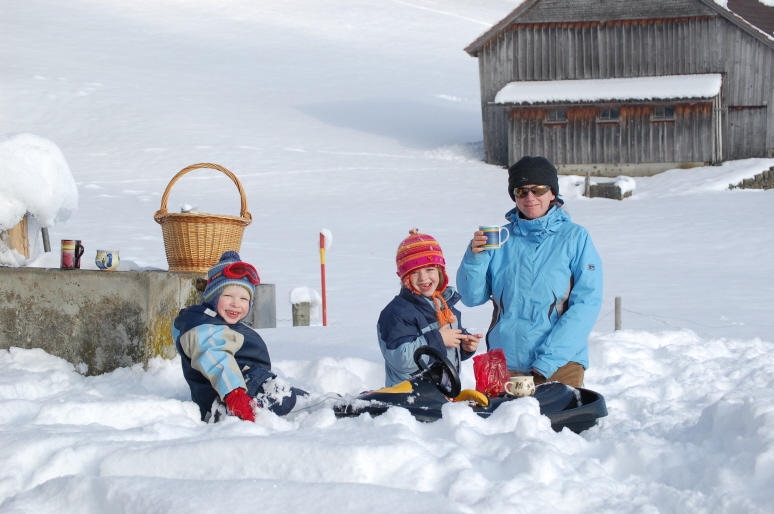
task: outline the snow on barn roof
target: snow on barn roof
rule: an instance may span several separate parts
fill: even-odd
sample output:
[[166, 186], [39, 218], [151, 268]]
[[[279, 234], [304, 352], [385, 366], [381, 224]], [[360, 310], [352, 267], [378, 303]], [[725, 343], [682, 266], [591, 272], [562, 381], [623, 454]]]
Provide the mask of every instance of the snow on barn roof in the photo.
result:
[[696, 74], [629, 78], [539, 81], [524, 81], [510, 82], [497, 93], [494, 104], [531, 104], [553, 102], [583, 102], [629, 100], [662, 100], [712, 98], [719, 94], [722, 82], [722, 74]]

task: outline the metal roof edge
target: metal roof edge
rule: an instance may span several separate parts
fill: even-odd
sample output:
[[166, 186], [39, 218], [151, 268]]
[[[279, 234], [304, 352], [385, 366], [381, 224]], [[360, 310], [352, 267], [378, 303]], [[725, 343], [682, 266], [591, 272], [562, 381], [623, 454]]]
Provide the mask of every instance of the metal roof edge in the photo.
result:
[[514, 20], [530, 7], [540, 0], [526, 0], [503, 19], [490, 28], [464, 49], [468, 53], [473, 57], [478, 57], [478, 51], [490, 40], [498, 34]]
[[774, 37], [768, 34], [752, 24], [737, 14], [719, 5], [713, 0], [698, 0], [717, 12], [722, 16], [738, 27], [764, 43], [771, 48], [774, 49]]
[[[480, 49], [528, 9], [541, 0], [527, 0], [499, 22], [479, 37], [464, 49], [467, 53], [473, 57], [477, 57]], [[750, 34], [764, 43], [774, 50], [774, 39], [763, 31], [759, 29], [743, 18], [729, 10], [722, 7], [713, 0], [697, 0], [728, 20], [739, 28]]]
[[591, 106], [618, 104], [631, 104], [635, 105], [648, 104], [681, 103], [711, 103], [720, 95], [716, 95], [712, 97], [677, 97], [650, 99], [628, 98], [629, 99], [617, 98], [610, 98], [594, 100], [579, 100], [575, 101], [561, 100], [510, 102], [497, 103], [493, 101], [488, 102], [485, 104], [491, 106], [512, 107], [532, 107], [541, 106], [564, 107]]

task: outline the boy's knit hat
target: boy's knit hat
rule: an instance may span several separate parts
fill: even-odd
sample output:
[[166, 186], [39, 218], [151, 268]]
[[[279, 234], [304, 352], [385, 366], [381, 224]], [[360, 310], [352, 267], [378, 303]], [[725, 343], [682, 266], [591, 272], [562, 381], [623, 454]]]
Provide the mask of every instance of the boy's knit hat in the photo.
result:
[[229, 264], [242, 261], [238, 253], [234, 251], [225, 251], [222, 255], [218, 263], [209, 269], [207, 278], [208, 283], [204, 292], [204, 301], [210, 303], [216, 303], [221, 292], [230, 285], [237, 285], [243, 287], [249, 292], [251, 303], [254, 298], [254, 286], [247, 277], [235, 278], [229, 278], [222, 274], [213, 279], [213, 277], [221, 271]]
[[404, 285], [408, 283], [408, 276], [415, 271], [422, 268], [431, 267], [437, 267], [441, 269], [442, 279], [437, 290], [441, 292], [445, 289], [448, 283], [448, 277], [445, 270], [445, 260], [440, 246], [436, 240], [431, 236], [419, 233], [417, 228], [410, 230], [410, 235], [400, 243], [396, 254], [397, 273]]
[[508, 192], [512, 200], [515, 201], [513, 190], [517, 187], [522, 187], [529, 184], [538, 185], [547, 185], [551, 187], [553, 193], [557, 198], [559, 195], [559, 186], [557, 170], [551, 162], [544, 157], [536, 157], [524, 156], [509, 168]]

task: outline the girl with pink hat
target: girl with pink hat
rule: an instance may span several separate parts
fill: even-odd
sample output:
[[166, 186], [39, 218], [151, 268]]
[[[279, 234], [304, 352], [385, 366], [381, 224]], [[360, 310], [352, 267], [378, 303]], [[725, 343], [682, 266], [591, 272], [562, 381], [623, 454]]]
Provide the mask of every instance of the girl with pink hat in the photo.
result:
[[397, 272], [402, 286], [399, 294], [381, 312], [377, 326], [380, 348], [385, 361], [386, 385], [390, 386], [408, 379], [419, 371], [413, 359], [414, 352], [419, 346], [430, 345], [444, 353], [459, 371], [460, 362], [473, 356], [483, 334], [470, 335], [460, 324], [461, 313], [453, 307], [461, 298], [454, 288], [448, 285], [448, 277], [445, 270], [445, 260], [440, 246], [434, 238], [413, 229], [408, 237], [401, 242], [396, 255]]

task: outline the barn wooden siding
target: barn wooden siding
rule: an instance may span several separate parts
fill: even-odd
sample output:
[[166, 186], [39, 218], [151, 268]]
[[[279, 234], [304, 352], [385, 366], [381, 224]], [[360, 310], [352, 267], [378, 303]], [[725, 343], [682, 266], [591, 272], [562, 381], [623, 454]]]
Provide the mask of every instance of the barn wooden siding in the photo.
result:
[[[510, 82], [518, 81], [622, 78], [685, 74], [724, 73], [721, 106], [737, 108], [732, 112], [724, 112], [722, 128], [723, 136], [724, 159], [767, 155], [767, 149], [774, 149], [774, 117], [769, 109], [774, 103], [774, 49], [739, 28], [728, 20], [708, 10], [700, 16], [659, 19], [635, 19], [593, 22], [563, 22], [517, 23], [507, 27], [476, 51], [479, 62], [486, 162], [506, 165], [510, 163], [507, 146], [508, 117], [506, 107], [492, 104], [497, 92]], [[738, 135], [739, 130], [728, 123], [753, 124], [745, 130], [758, 135], [754, 143]], [[577, 15], [583, 7], [574, 5], [570, 10], [566, 16]]]
[[692, 104], [675, 104], [675, 119], [671, 121], [652, 121], [655, 105], [620, 105], [620, 122], [597, 122], [598, 114], [603, 105], [566, 106], [567, 123], [545, 124], [546, 110], [557, 106], [512, 108], [509, 113], [509, 133], [510, 147], [509, 162], [514, 162], [525, 155], [547, 155], [556, 164], [632, 163], [653, 162], [712, 162], [715, 149], [714, 142], [713, 101]]
[[767, 150], [767, 132], [765, 128], [767, 123], [767, 110], [766, 106], [758, 107], [737, 107], [731, 106], [726, 110], [723, 137], [723, 145], [726, 149], [724, 159], [729, 160], [756, 157], [772, 157]]

